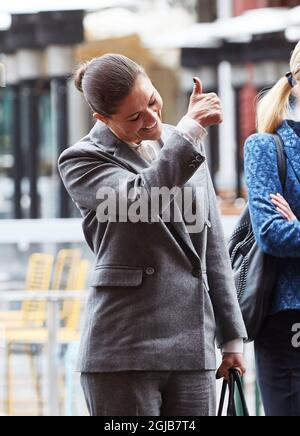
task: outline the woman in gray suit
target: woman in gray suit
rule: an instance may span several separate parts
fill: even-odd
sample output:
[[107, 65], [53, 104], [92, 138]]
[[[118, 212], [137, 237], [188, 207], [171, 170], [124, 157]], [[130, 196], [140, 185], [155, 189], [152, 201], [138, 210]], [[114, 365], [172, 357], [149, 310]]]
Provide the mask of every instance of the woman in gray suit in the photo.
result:
[[215, 195], [207, 165], [203, 142], [208, 126], [222, 122], [222, 112], [219, 98], [214, 94], [203, 94], [200, 80], [196, 78], [187, 115], [174, 127], [162, 124], [162, 100], [143, 68], [124, 56], [109, 54], [93, 60], [79, 68], [75, 80], [78, 89], [82, 91], [97, 121], [90, 133], [75, 145], [65, 150], [59, 160], [59, 170], [67, 190], [83, 216], [83, 228], [86, 240], [96, 257], [94, 269], [91, 279], [78, 365], [82, 384], [90, 413], [94, 416], [193, 416], [215, 415], [215, 371], [216, 367], [215, 338], [223, 353], [223, 362], [216, 377], [227, 377], [229, 368], [237, 368], [244, 374], [243, 343], [246, 333], [238, 304]]

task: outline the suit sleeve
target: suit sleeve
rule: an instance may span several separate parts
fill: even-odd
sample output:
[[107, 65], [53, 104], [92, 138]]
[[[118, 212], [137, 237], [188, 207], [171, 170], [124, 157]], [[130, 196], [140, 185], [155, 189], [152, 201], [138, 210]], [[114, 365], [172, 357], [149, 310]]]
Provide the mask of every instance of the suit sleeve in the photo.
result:
[[249, 202], [251, 218], [256, 239], [262, 251], [275, 257], [284, 258], [300, 257], [300, 221], [295, 221], [289, 222], [280, 215], [271, 201], [270, 194], [280, 193], [284, 196], [283, 188], [280, 179], [278, 168], [278, 161], [275, 141], [269, 135], [253, 135], [247, 141], [245, 147], [245, 168], [246, 182], [249, 193]]
[[121, 217], [124, 211], [125, 217], [130, 216], [133, 204], [140, 203], [141, 216], [147, 220], [154, 219], [166, 209], [172, 201], [172, 196], [168, 195], [160, 196], [159, 207], [153, 211], [151, 204], [162, 187], [171, 190], [175, 187], [182, 188], [205, 161], [205, 157], [199, 153], [195, 146], [174, 131], [160, 152], [159, 157], [149, 167], [144, 169], [138, 174], [123, 168], [102, 150], [95, 147], [74, 146], [64, 151], [60, 157], [58, 165], [61, 176], [66, 188], [74, 202], [81, 206], [90, 210], [99, 211], [100, 203], [104, 198], [106, 194], [110, 194], [117, 209], [116, 216]]
[[210, 216], [211, 228], [208, 229], [207, 254], [206, 260], [207, 264], [207, 272], [211, 299], [215, 313], [217, 330], [217, 342], [219, 347], [223, 346], [230, 341], [237, 339], [247, 339], [247, 334], [242, 315], [238, 302], [229, 255], [216, 196], [209, 171], [207, 171], [209, 196]]

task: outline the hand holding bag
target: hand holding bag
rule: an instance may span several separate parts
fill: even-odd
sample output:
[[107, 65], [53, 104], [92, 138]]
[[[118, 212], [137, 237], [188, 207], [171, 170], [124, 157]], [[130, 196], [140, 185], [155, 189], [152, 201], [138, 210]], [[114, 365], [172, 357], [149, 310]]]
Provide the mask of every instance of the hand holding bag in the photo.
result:
[[227, 412], [227, 416], [231, 417], [233, 416], [237, 416], [235, 400], [235, 387], [237, 387], [239, 394], [242, 408], [243, 412], [243, 416], [250, 417], [244, 394], [240, 376], [239, 371], [235, 369], [229, 370], [229, 383], [224, 378], [223, 384], [220, 402], [218, 413], [218, 416], [222, 416], [223, 412], [227, 387], [229, 388], [229, 395]]

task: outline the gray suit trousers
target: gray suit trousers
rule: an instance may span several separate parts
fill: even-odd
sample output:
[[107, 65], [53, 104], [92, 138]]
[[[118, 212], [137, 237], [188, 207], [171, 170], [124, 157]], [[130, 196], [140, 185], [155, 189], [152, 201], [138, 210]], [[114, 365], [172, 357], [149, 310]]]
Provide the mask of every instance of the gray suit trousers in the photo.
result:
[[103, 373], [82, 373], [81, 382], [90, 414], [92, 416], [216, 416], [216, 380], [214, 371], [176, 371], [172, 372], [164, 371], [149, 372], [145, 371], [129, 371], [125, 372]]

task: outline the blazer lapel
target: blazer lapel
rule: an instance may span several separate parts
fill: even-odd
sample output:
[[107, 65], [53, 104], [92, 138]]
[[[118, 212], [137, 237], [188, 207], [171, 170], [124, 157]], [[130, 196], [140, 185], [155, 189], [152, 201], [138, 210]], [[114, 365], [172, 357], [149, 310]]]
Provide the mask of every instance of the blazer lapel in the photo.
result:
[[149, 163], [141, 156], [129, 147], [129, 145], [125, 143], [116, 137], [110, 130], [106, 125], [98, 121], [93, 128], [90, 133], [90, 138], [94, 144], [100, 148], [116, 157], [121, 160], [124, 165], [131, 171], [138, 173], [143, 169], [149, 167]]
[[[150, 167], [150, 163], [132, 149], [127, 144], [116, 137], [105, 125], [98, 121], [90, 133], [91, 140], [98, 146], [105, 149], [105, 151], [112, 153], [113, 155], [124, 163], [129, 170], [137, 174], [146, 168]], [[193, 254], [199, 262], [200, 260], [199, 256], [194, 246], [183, 219], [176, 223], [174, 216], [173, 206], [171, 206], [170, 223], [165, 223], [161, 217], [161, 222], [168, 226], [170, 231], [175, 230], [181, 241], [176, 240], [180, 243], [182, 241], [189, 250], [189, 254]], [[163, 133], [160, 141], [162, 148], [169, 135], [175, 130], [170, 126], [165, 126], [164, 124]], [[174, 207], [176, 210], [176, 215], [182, 216], [176, 201]]]
[[289, 122], [285, 121], [278, 131], [279, 134], [283, 140], [285, 146], [285, 150], [289, 163], [293, 169], [296, 177], [300, 184], [300, 137], [296, 133], [292, 127], [290, 126]]
[[116, 144], [117, 146], [115, 151], [114, 156], [123, 161], [130, 166], [135, 173], [139, 173], [142, 170], [149, 167], [150, 165], [148, 161], [146, 160], [139, 154], [135, 151], [127, 144], [120, 140], [118, 140]]

